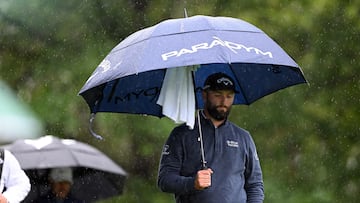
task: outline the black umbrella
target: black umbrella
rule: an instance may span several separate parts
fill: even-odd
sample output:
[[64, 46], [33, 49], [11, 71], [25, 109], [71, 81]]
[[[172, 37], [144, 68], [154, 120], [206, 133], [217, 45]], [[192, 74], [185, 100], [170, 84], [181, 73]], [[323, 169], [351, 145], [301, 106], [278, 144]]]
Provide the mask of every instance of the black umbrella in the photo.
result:
[[32, 188], [28, 196], [23, 202], [31, 202], [39, 196], [47, 192], [50, 188], [48, 181], [48, 177], [49, 169], [60, 167], [69, 167], [73, 168], [74, 181], [72, 188], [72, 194], [79, 199], [83, 199], [87, 202], [93, 202], [97, 200], [103, 199], [122, 194], [127, 173], [118, 165], [103, 153], [97, 149], [85, 143], [70, 139], [60, 139], [51, 135], [47, 135], [38, 139], [30, 139], [18, 140], [13, 143], [2, 147], [11, 151], [18, 160], [21, 166], [29, 176], [32, 184]]

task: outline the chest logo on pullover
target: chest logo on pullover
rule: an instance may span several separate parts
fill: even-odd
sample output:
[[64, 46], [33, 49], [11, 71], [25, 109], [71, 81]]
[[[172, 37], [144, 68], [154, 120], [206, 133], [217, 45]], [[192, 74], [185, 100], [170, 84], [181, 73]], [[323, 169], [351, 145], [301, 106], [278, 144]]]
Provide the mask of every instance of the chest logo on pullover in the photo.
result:
[[238, 148], [239, 146], [238, 142], [237, 141], [227, 140], [226, 142], [229, 147], [234, 147]]

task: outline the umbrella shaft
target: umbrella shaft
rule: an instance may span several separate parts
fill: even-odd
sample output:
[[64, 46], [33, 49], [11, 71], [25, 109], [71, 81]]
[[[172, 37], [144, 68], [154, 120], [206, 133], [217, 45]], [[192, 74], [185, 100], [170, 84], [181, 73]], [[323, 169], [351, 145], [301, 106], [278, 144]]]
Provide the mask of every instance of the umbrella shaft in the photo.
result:
[[203, 143], [203, 139], [201, 126], [200, 117], [200, 113], [198, 112], [200, 112], [198, 109], [197, 114], [198, 122], [199, 136], [200, 140], [201, 154], [202, 167], [203, 169], [207, 169], [206, 163], [207, 163], [205, 159], [205, 155]]

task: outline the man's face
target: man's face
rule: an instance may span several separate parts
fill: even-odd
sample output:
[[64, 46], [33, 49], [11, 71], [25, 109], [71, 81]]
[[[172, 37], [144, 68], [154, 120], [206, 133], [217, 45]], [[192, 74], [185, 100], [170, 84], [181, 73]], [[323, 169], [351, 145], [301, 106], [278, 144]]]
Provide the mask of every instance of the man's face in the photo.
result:
[[54, 182], [53, 185], [53, 191], [56, 196], [57, 197], [63, 199], [65, 199], [69, 193], [71, 188], [71, 183], [67, 181], [63, 181], [59, 182]]
[[221, 90], [215, 91], [209, 90], [204, 93], [204, 96], [205, 108], [210, 115], [210, 116], [216, 120], [221, 121], [227, 118], [230, 113], [231, 109], [234, 99], [234, 92], [230, 90]]

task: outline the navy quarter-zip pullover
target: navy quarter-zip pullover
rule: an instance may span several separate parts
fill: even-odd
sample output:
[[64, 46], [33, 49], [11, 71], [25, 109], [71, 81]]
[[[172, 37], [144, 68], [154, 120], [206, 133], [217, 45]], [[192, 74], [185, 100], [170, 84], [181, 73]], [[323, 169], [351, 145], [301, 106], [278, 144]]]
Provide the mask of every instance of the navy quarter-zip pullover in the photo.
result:
[[209, 188], [202, 190], [195, 190], [194, 185], [195, 178], [197, 171], [202, 169], [201, 155], [199, 137], [198, 124], [192, 130], [184, 124], [174, 128], [164, 146], [161, 157], [159, 168], [158, 181], [158, 185], [161, 190], [165, 192], [174, 193], [175, 197], [177, 203], [262, 203], [264, 198], [262, 174], [260, 164], [255, 145], [251, 136], [247, 131], [237, 126], [229, 121], [225, 121], [221, 126], [215, 128], [210, 120], [207, 120], [202, 114], [201, 118], [205, 155], [207, 166], [213, 170], [211, 185]]

